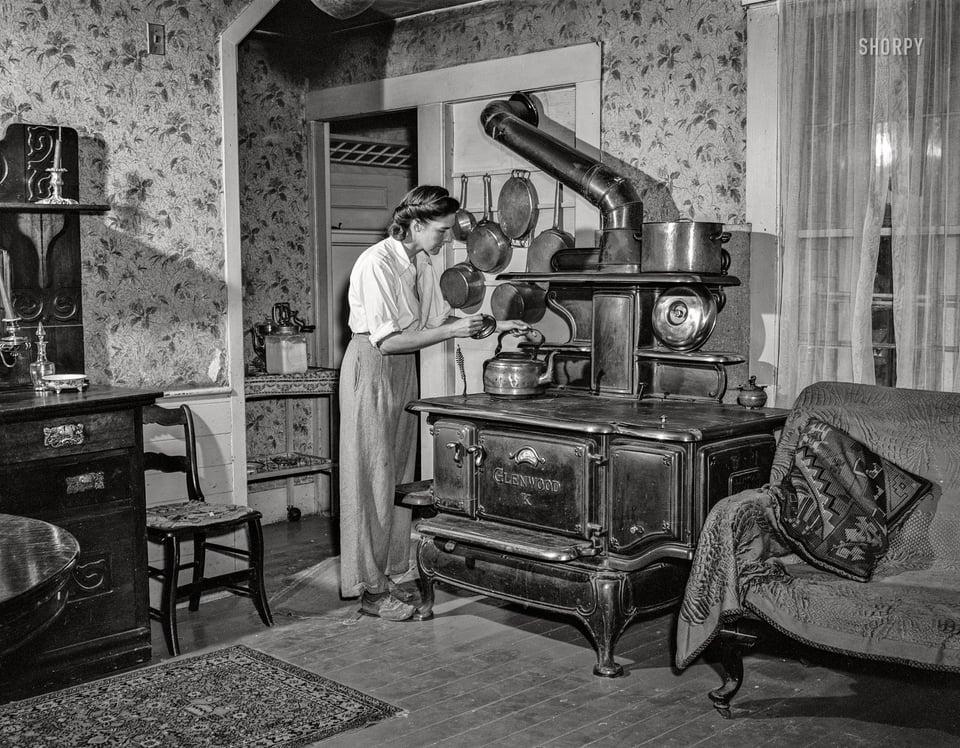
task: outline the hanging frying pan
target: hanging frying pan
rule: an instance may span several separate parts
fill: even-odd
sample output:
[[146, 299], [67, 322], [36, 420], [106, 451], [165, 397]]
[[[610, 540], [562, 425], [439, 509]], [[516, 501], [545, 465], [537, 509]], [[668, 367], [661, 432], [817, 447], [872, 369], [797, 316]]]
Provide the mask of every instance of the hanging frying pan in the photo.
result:
[[538, 215], [538, 196], [535, 188], [529, 177], [530, 171], [515, 168], [501, 189], [498, 199], [498, 218], [500, 226], [506, 236], [514, 240], [522, 239], [534, 230]]
[[477, 222], [475, 216], [466, 209], [467, 185], [468, 178], [466, 174], [461, 175], [460, 208], [455, 215], [455, 220], [452, 229], [453, 236], [460, 241], [465, 241]]
[[484, 213], [482, 218], [467, 237], [467, 254], [469, 261], [475, 268], [488, 273], [497, 273], [506, 268], [512, 257], [512, 247], [509, 239], [504, 233], [498, 223], [492, 221], [491, 206], [492, 202], [491, 179], [490, 174], [485, 174], [483, 178], [484, 188]]
[[570, 249], [574, 247], [575, 241], [574, 237], [563, 230], [562, 195], [562, 184], [558, 181], [556, 185], [554, 209], [554, 222], [552, 227], [543, 231], [534, 238], [528, 250], [527, 257], [527, 272], [546, 273], [552, 270], [551, 259], [556, 252], [563, 249]]

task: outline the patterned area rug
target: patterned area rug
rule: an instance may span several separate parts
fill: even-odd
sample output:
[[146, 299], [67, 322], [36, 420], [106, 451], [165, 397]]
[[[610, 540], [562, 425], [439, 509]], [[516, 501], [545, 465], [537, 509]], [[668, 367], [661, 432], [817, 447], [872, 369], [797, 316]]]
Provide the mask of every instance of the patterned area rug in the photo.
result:
[[402, 713], [399, 708], [245, 646], [240, 645], [169, 662], [0, 706], [0, 743], [4, 746], [58, 748], [65, 746], [141, 746], [145, 748], [223, 746], [301, 746]]

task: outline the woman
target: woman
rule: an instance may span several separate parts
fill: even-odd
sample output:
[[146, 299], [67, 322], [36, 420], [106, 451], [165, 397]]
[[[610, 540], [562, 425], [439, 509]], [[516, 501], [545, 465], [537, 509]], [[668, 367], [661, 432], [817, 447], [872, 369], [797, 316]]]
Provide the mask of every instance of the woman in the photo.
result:
[[[409, 570], [411, 510], [394, 505], [395, 485], [412, 480], [418, 444], [419, 418], [404, 410], [407, 403], [419, 397], [415, 351], [452, 338], [470, 336], [482, 330], [482, 316], [450, 317], [451, 309], [442, 296], [437, 276], [429, 258], [440, 252], [460, 205], [443, 187], [419, 186], [408, 193], [394, 211], [388, 237], [362, 252], [351, 271], [348, 296], [351, 339], [344, 354], [340, 378], [340, 510], [341, 594], [345, 597], [362, 596], [361, 611], [395, 622], [412, 618], [416, 607], [394, 593], [391, 578]], [[522, 321], [498, 322], [498, 329], [528, 328]]]

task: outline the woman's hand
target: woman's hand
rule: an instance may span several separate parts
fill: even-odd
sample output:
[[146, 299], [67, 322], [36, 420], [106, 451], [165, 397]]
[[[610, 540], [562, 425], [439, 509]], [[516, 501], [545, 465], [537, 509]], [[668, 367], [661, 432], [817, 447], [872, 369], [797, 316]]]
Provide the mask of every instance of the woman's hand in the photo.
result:
[[498, 332], [508, 331], [517, 336], [523, 336], [533, 329], [529, 324], [520, 320], [498, 320], [496, 330]]
[[482, 328], [484, 323], [482, 314], [477, 314], [464, 317], [456, 317], [446, 325], [449, 329], [450, 337], [469, 337], [478, 333]]

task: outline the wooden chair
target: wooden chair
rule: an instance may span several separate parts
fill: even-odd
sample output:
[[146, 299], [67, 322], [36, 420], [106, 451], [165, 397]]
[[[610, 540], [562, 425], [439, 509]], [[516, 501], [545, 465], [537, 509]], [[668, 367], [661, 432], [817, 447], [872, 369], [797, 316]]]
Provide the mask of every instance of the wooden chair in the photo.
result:
[[[162, 588], [159, 608], [150, 607], [150, 616], [160, 621], [168, 649], [173, 656], [179, 654], [176, 611], [178, 602], [189, 598], [189, 610], [198, 611], [201, 593], [221, 588], [251, 598], [264, 625], [272, 626], [273, 622], [265, 591], [263, 576], [263, 542], [260, 511], [244, 506], [205, 502], [199, 480], [195, 430], [191, 411], [186, 404], [174, 409], [152, 405], [143, 408], [143, 422], [183, 427], [187, 454], [180, 456], [145, 451], [144, 470], [185, 473], [186, 482], [186, 501], [149, 507], [146, 513], [147, 539], [163, 546], [163, 568], [148, 566], [149, 576], [160, 581]], [[210, 577], [204, 577], [206, 550], [247, 560], [247, 568]], [[230, 533], [245, 526], [247, 534], [247, 549], [209, 542], [208, 537]], [[194, 561], [187, 563], [180, 562], [180, 543], [185, 540], [193, 540]], [[192, 583], [179, 584], [179, 572], [192, 568]]]

